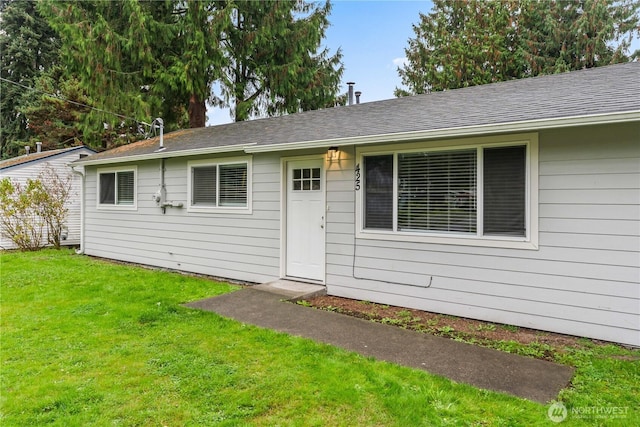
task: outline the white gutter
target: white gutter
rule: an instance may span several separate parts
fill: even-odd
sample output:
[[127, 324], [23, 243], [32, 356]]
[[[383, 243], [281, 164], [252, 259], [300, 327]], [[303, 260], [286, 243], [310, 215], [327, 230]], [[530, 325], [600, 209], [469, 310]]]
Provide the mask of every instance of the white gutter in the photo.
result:
[[74, 168], [78, 166], [70, 164], [71, 169], [73, 173], [79, 175], [81, 178], [81, 190], [80, 219], [80, 246], [78, 250], [76, 250], [76, 254], [84, 254], [85, 246], [84, 238], [85, 230], [85, 175], [84, 170], [78, 171]]
[[455, 137], [476, 136], [488, 134], [530, 131], [576, 126], [631, 122], [640, 120], [640, 110], [622, 113], [611, 113], [554, 119], [541, 119], [518, 122], [503, 123], [418, 131], [394, 133], [322, 140], [275, 144], [246, 147], [244, 152], [253, 153], [311, 148], [324, 148], [337, 145], [363, 145], [368, 144], [449, 138]]
[[83, 166], [88, 165], [98, 165], [115, 163], [132, 162], [136, 161], [169, 158], [191, 156], [209, 154], [227, 153], [229, 152], [246, 151], [249, 146], [257, 144], [255, 142], [250, 144], [236, 145], [217, 147], [207, 147], [195, 149], [183, 150], [173, 152], [164, 150], [160, 151], [157, 150], [151, 153], [130, 156], [91, 160], [90, 158], [86, 160], [74, 162], [74, 165], [79, 165]]

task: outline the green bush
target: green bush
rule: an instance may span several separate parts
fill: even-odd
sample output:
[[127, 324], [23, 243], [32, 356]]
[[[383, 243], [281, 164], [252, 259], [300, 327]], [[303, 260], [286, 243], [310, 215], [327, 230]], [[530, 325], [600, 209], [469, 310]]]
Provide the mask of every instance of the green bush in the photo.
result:
[[37, 250], [48, 244], [56, 248], [60, 248], [61, 236], [68, 212], [66, 204], [70, 194], [71, 184], [71, 177], [61, 178], [55, 171], [48, 165], [43, 168], [37, 179], [28, 179], [25, 186], [6, 177], [0, 180], [0, 225], [2, 233], [14, 243], [20, 250]]

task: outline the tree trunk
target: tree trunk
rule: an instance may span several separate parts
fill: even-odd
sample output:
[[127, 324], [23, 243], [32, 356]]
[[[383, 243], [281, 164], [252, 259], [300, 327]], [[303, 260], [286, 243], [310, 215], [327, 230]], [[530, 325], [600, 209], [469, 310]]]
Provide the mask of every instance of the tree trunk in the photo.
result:
[[205, 127], [206, 123], [206, 109], [205, 102], [199, 99], [197, 95], [192, 94], [190, 98], [188, 111], [189, 117], [190, 128]]

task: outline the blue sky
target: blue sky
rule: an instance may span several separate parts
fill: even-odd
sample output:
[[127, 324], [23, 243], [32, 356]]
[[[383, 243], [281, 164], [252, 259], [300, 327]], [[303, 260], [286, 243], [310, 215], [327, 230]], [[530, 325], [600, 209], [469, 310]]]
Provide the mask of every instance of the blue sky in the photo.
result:
[[[332, 51], [340, 47], [342, 51], [345, 70], [342, 81], [356, 81], [355, 90], [362, 91], [361, 102], [365, 102], [393, 98], [393, 90], [402, 83], [396, 69], [405, 54], [404, 50], [408, 45], [408, 39], [415, 36], [411, 25], [419, 22], [419, 12], [428, 13], [432, 6], [431, 1], [348, 1], [334, 1], [330, 19], [332, 26], [327, 30], [326, 44]], [[342, 87], [342, 92], [348, 91], [345, 83]]]
[[[333, 55], [341, 47], [345, 70], [342, 78], [341, 93], [345, 93], [347, 89], [346, 81], [356, 82], [355, 89], [362, 92], [361, 103], [393, 98], [394, 89], [402, 84], [397, 69], [405, 55], [404, 50], [407, 46], [408, 39], [414, 37], [412, 25], [419, 22], [419, 13], [429, 13], [432, 7], [432, 1], [374, 0], [332, 0], [332, 12], [329, 18], [331, 25], [326, 34], [325, 44]], [[211, 125], [232, 122], [228, 110], [209, 107], [207, 113], [207, 124]], [[640, 41], [635, 39], [631, 51], [640, 48]]]
[[[383, 1], [361, 0], [333, 0], [332, 5], [332, 12], [329, 18], [331, 25], [326, 34], [325, 44], [333, 55], [341, 47], [345, 69], [342, 80], [341, 93], [347, 92], [347, 80], [356, 82], [355, 89], [362, 92], [361, 103], [393, 98], [393, 91], [400, 83], [400, 78], [397, 72], [397, 61], [404, 57], [404, 49], [409, 38], [414, 36], [411, 25], [419, 22], [419, 12], [428, 13], [432, 6], [431, 1]], [[211, 125], [231, 122], [228, 110], [209, 107], [207, 113], [208, 119], [207, 124]]]

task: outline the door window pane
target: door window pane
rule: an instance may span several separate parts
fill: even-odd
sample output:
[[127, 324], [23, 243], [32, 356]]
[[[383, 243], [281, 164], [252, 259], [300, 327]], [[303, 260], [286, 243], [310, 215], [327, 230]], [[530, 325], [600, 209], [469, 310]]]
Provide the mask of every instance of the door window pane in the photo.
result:
[[321, 189], [321, 168], [304, 168], [302, 169], [293, 169], [292, 188], [295, 191], [315, 191]]

